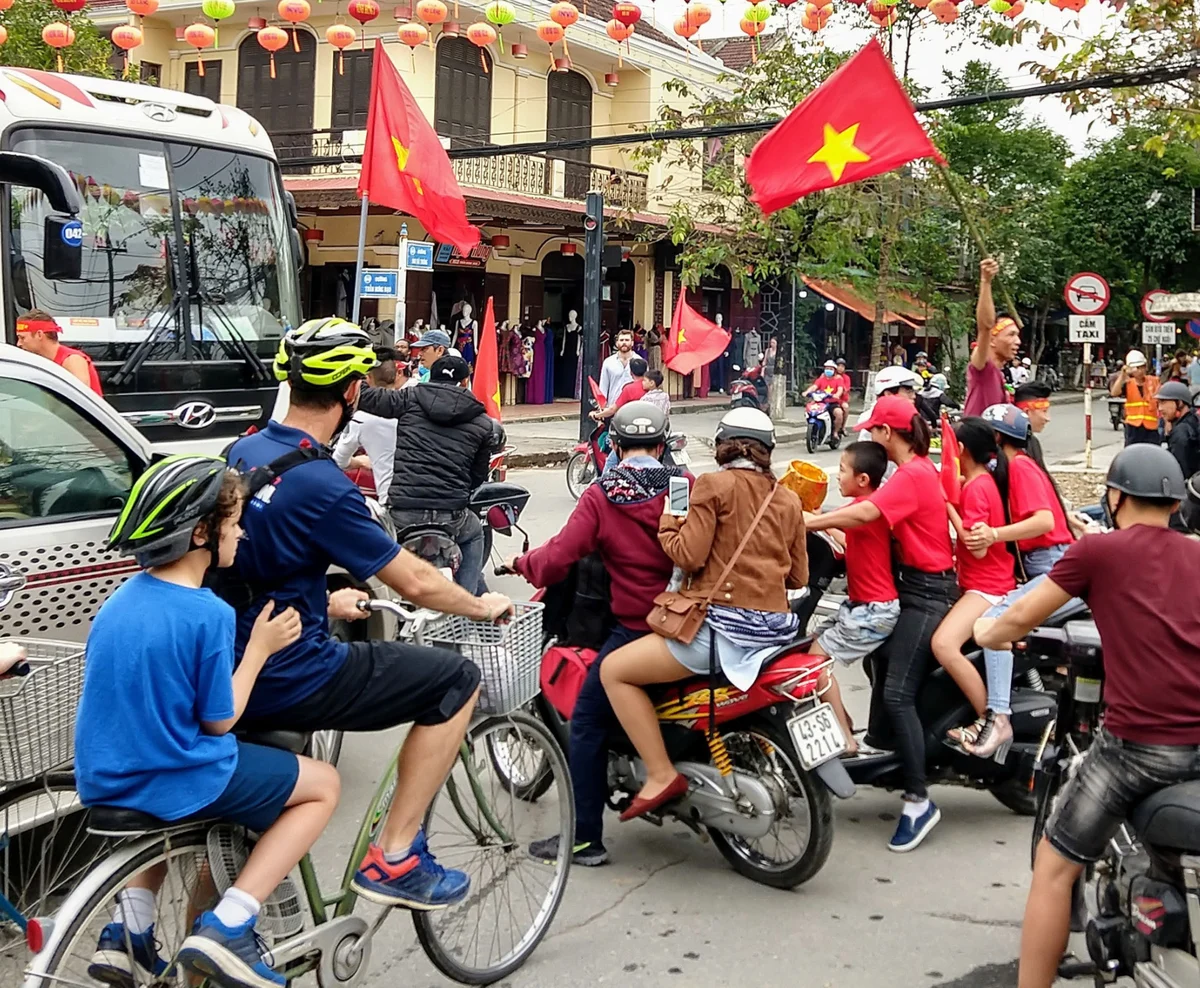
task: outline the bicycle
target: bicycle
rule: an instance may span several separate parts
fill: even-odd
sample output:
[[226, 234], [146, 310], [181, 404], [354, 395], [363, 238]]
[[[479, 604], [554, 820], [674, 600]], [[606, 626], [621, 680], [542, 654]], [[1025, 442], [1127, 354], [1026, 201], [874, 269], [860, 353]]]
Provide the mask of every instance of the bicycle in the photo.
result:
[[[71, 771], [57, 771], [73, 758], [73, 716], [82, 686], [83, 646], [74, 643], [26, 639], [19, 641], [26, 654], [23, 664], [9, 676], [0, 678], [0, 985], [16, 985], [27, 962], [26, 932], [30, 918], [54, 910], [79, 881], [109, 850], [87, 832]], [[0, 646], [14, 641], [0, 639]]]
[[[426, 812], [424, 824], [431, 851], [447, 866], [466, 870], [472, 877], [471, 891], [463, 902], [440, 911], [412, 913], [416, 935], [429, 959], [444, 975], [467, 984], [489, 984], [511, 974], [524, 963], [547, 932], [565, 892], [574, 824], [574, 809], [565, 754], [547, 728], [518, 709], [536, 695], [541, 632], [541, 604], [517, 604], [517, 615], [508, 625], [497, 627], [454, 617], [410, 611], [388, 600], [363, 602], [368, 610], [389, 610], [408, 624], [408, 633], [418, 645], [451, 645], [480, 664], [483, 686], [477, 711], [452, 772]], [[163, 958], [172, 958], [191, 929], [192, 921], [226, 889], [244, 862], [254, 837], [239, 827], [217, 821], [168, 823], [128, 811], [93, 807], [89, 827], [93, 834], [130, 840], [92, 871], [64, 903], [28, 973], [25, 988], [91, 985], [86, 969], [102, 927], [117, 916], [116, 895], [134, 877], [157, 865], [166, 873], [156, 903], [155, 935]], [[300, 894], [289, 877], [264, 905], [257, 928], [271, 943], [274, 969], [290, 980], [314, 972], [321, 988], [351, 988], [368, 975], [372, 942], [392, 909], [384, 906], [372, 921], [354, 913], [358, 898], [349, 888], [352, 877], [389, 808], [396, 782], [395, 756], [365, 812], [337, 890], [323, 892], [311, 856], [302, 859], [297, 870], [311, 924], [307, 929]], [[511, 737], [515, 731], [526, 744], [539, 746], [560, 798], [533, 806], [507, 792], [487, 756], [493, 736]], [[562, 834], [559, 857], [550, 867], [527, 856], [530, 840], [555, 832]], [[277, 732], [253, 740], [301, 752], [308, 746], [306, 735]], [[173, 977], [145, 981], [144, 985], [188, 984], [183, 974], [168, 970]]]

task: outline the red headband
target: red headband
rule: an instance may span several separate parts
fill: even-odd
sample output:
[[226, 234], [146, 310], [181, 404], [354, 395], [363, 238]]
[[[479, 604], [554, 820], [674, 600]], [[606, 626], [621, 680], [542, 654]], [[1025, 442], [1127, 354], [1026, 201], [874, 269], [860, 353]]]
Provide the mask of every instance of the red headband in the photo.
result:
[[1045, 398], [1040, 399], [1032, 399], [1016, 402], [1016, 407], [1022, 410], [1042, 410], [1050, 408], [1050, 400]]
[[19, 334], [29, 334], [37, 332], [43, 332], [57, 334], [62, 330], [56, 322], [43, 320], [24, 321], [18, 320], [16, 328]]

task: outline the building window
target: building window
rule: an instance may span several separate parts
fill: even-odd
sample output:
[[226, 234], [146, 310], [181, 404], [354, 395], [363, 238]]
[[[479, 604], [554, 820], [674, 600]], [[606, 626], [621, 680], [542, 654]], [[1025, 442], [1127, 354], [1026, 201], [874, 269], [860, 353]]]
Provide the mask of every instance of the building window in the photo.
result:
[[192, 62], [187, 63], [185, 69], [184, 91], [189, 94], [207, 98], [215, 102], [220, 102], [223, 63], [214, 61], [210, 61], [206, 63], [204, 76], [200, 76], [198, 63]]
[[158, 63], [143, 61], [139, 65], [140, 73], [140, 81], [145, 84], [156, 86], [161, 86], [162, 72], [162, 65]]
[[343, 53], [343, 72], [334, 71], [332, 93], [331, 128], [337, 138], [346, 130], [365, 130], [368, 115], [372, 68], [374, 53], [369, 51], [347, 51]]
[[490, 143], [491, 109], [491, 57], [487, 51], [460, 37], [442, 38], [437, 46], [435, 105], [435, 129], [440, 136], [450, 138], [452, 147], [479, 147]]
[[296, 30], [300, 51], [296, 52], [293, 44], [288, 44], [275, 53], [276, 77], [272, 79], [270, 53], [260, 46], [255, 35], [251, 34], [240, 44], [238, 56], [237, 106], [253, 116], [271, 136], [274, 147], [282, 164], [289, 158], [311, 156], [315, 89], [316, 39], [307, 30]]
[[[593, 92], [589, 79], [574, 71], [563, 72], [551, 71], [547, 80], [547, 136], [548, 140], [588, 138], [592, 132], [592, 106]], [[584, 198], [592, 185], [590, 162], [591, 154], [589, 147], [551, 152], [549, 156], [565, 160], [564, 193], [566, 198], [575, 200]]]

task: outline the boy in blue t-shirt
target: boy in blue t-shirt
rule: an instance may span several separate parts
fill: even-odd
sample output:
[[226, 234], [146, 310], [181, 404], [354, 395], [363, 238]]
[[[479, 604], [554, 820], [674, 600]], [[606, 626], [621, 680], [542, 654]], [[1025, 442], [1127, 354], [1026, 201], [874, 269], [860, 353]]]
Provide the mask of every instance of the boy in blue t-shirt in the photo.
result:
[[[150, 467], [134, 486], [109, 538], [109, 549], [135, 555], [143, 570], [118, 589], [99, 611], [87, 640], [84, 686], [76, 724], [76, 781], [82, 803], [133, 809], [164, 820], [220, 819], [239, 823], [261, 835], [240, 875], [212, 911], [203, 913], [176, 957], [182, 966], [227, 988], [274, 988], [287, 982], [267, 965], [253, 929], [261, 905], [321, 834], [336, 808], [341, 783], [333, 766], [281, 750], [240, 742], [229, 733], [242, 714], [260, 670], [271, 655], [298, 640], [301, 620], [291, 607], [278, 614], [269, 602], [256, 619], [240, 664], [234, 669], [235, 614], [231, 607], [201, 585], [210, 566], [230, 567], [237, 553], [243, 498], [240, 479], [219, 457], [171, 456]], [[113, 920], [103, 931], [88, 974], [99, 982], [122, 985], [154, 981], [167, 971], [154, 940], [155, 896], [166, 875], [161, 864], [135, 877], [117, 896]]]

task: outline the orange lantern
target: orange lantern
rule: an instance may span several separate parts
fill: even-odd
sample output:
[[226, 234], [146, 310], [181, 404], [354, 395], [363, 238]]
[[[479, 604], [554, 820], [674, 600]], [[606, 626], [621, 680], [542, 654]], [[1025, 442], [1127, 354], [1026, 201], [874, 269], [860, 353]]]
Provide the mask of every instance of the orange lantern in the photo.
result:
[[357, 36], [356, 31], [343, 23], [337, 22], [326, 29], [326, 39], [329, 44], [338, 50], [339, 75], [344, 75], [344, 49], [354, 42]]
[[8, 34], [7, 29], [2, 25], [0, 25], [0, 45], [7, 43]]
[[[872, 0], [866, 5], [872, 21], [879, 27], [890, 27], [898, 19], [898, 14], [894, 6], [878, 0]], [[950, 0], [946, 0], [949, 4]]]
[[[363, 26], [378, 17], [380, 13], [380, 7], [376, 0], [351, 0], [347, 7], [347, 13]], [[362, 47], [365, 51], [365, 33], [362, 39]]]
[[830, 6], [819, 7], [810, 0], [806, 7], [801, 23], [804, 28], [814, 33], [822, 29], [827, 23], [832, 13]]
[[[186, 28], [184, 34], [184, 40], [190, 45], [196, 48], [198, 52], [213, 45], [216, 38], [215, 30], [210, 26], [201, 22], [196, 22]], [[198, 73], [200, 77], [205, 76], [204, 61], [201, 56], [198, 63]]]
[[412, 49], [425, 42], [429, 35], [429, 31], [424, 25], [414, 22], [408, 22], [398, 28], [397, 34], [400, 41]]
[[42, 33], [42, 40], [49, 46], [57, 50], [57, 70], [62, 73], [63, 67], [61, 49], [73, 43], [75, 39], [75, 33], [69, 25], [62, 22], [51, 22], [44, 27]]
[[930, 0], [911, 0], [914, 6], [922, 9], [928, 7]]
[[632, 27], [641, 19], [642, 13], [640, 8], [634, 3], [622, 0], [615, 4], [613, 10], [613, 19], [628, 27]]
[[288, 39], [287, 32], [279, 27], [271, 25], [258, 30], [256, 37], [261, 47], [270, 52], [270, 63], [271, 79], [276, 78], [274, 53], [287, 45]]
[[489, 72], [487, 57], [484, 53], [483, 49], [496, 42], [498, 35], [495, 28], [488, 22], [477, 22], [470, 25], [466, 31], [466, 37], [480, 49], [480, 56], [481, 66], [485, 74]]
[[294, 49], [298, 54], [300, 50], [297, 24], [308, 20], [311, 15], [311, 7], [308, 0], [279, 0], [277, 9], [280, 17], [293, 25], [293, 37]]
[[959, 17], [959, 12], [956, 4], [950, 0], [932, 0], [928, 5], [929, 10], [939, 22], [944, 24], [953, 23]]
[[712, 10], [710, 6], [702, 0], [692, 0], [685, 9], [686, 14], [693, 23], [702, 26], [710, 21], [712, 17]]
[[753, 22], [743, 17], [739, 24], [739, 28], [743, 33], [752, 38], [762, 33], [766, 24], [759, 22]]
[[129, 65], [129, 51], [133, 48], [143, 44], [144, 36], [143, 32], [139, 27], [131, 25], [120, 25], [112, 31], [111, 37], [113, 44], [125, 51], [124, 60], [124, 69], [128, 73]]
[[1024, 12], [1025, 8], [1024, 0], [1018, 0], [1007, 9], [1003, 12], [1003, 16], [1014, 20]]
[[14, 0], [0, 0], [0, 11], [9, 10], [13, 4]]
[[87, 0], [52, 0], [52, 3], [59, 9], [68, 13], [73, 13], [82, 9], [86, 6]]
[[568, 0], [561, 0], [551, 5], [548, 13], [551, 21], [563, 28], [563, 52], [565, 57], [570, 59], [565, 30], [578, 21], [580, 14], [579, 9]]
[[416, 16], [428, 26], [440, 24], [445, 21], [448, 15], [447, 5], [441, 0], [420, 0], [416, 6]]
[[607, 23], [606, 28], [606, 32], [610, 38], [614, 40], [617, 44], [618, 62], [618, 68], [622, 67], [621, 43], [626, 42], [635, 33], [635, 29], [632, 24], [626, 25], [614, 18]]
[[674, 21], [673, 30], [679, 36], [685, 39], [689, 39], [699, 31], [699, 25], [694, 22], [691, 17], [686, 14], [679, 17]]
[[159, 6], [159, 0], [126, 0], [126, 7], [144, 21], [145, 17], [153, 15], [157, 10]]
[[562, 26], [552, 21], [543, 21], [538, 24], [536, 30], [538, 37], [552, 48], [555, 43], [565, 40], [565, 31]]

